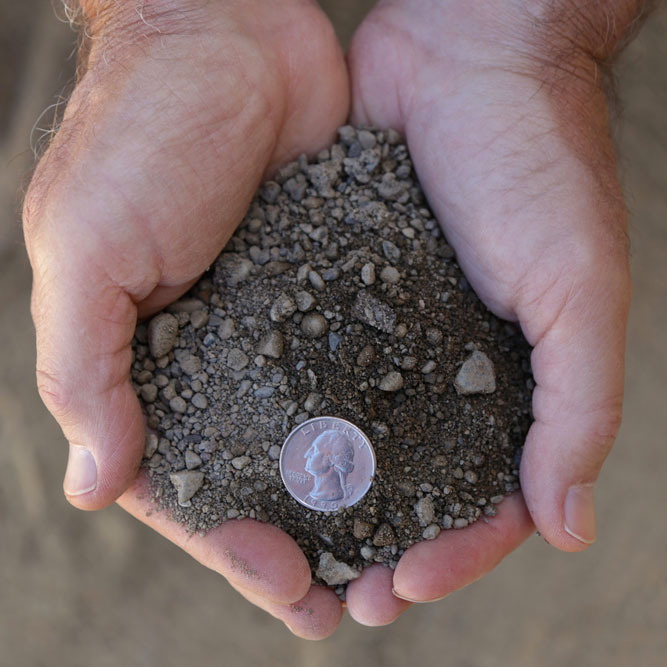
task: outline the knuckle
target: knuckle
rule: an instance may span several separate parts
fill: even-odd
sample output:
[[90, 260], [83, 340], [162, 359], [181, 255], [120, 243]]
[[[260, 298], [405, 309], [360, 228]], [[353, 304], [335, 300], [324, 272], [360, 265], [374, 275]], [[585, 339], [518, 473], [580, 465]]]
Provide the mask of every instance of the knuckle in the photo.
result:
[[619, 399], [608, 402], [594, 411], [590, 413], [589, 425], [584, 434], [583, 442], [585, 449], [585, 456], [594, 467], [598, 467], [607, 456], [612, 447], [621, 425], [622, 419], [622, 403]]
[[73, 410], [72, 397], [72, 393], [59, 375], [55, 372], [38, 365], [36, 371], [37, 385], [40, 396], [45, 405], [57, 421], [61, 422], [70, 416]]

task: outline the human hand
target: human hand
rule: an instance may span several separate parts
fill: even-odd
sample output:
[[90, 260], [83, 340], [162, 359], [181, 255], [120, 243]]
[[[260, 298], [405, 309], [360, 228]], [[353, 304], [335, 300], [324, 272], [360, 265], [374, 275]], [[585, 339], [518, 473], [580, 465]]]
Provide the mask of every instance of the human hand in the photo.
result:
[[[503, 2], [462, 3], [425, 0], [381, 0], [355, 35], [349, 55], [353, 122], [395, 127], [405, 134], [420, 181], [468, 279], [482, 299], [498, 316], [519, 322], [533, 348], [532, 363], [536, 386], [533, 398], [534, 421], [526, 441], [521, 468], [522, 497], [519, 493], [504, 502], [497, 518], [456, 532], [449, 531], [409, 549], [375, 598], [388, 599], [390, 585], [397, 595], [416, 602], [438, 599], [484, 575], [537, 528], [547, 541], [565, 552], [586, 549], [595, 539], [593, 485], [620, 425], [623, 388], [625, 332], [630, 296], [625, 210], [618, 182], [599, 63], [608, 60], [642, 3], [620, 1], [577, 9], [576, 3], [531, 3]], [[371, 568], [348, 586], [348, 610], [357, 621], [374, 626], [392, 621], [401, 610], [395, 603], [379, 606], [368, 595]]]
[[128, 376], [132, 357], [130, 345], [137, 319], [159, 310], [187, 290], [214, 259], [240, 221], [264, 173], [302, 152], [314, 152], [328, 144], [348, 114], [348, 84], [344, 61], [330, 24], [313, 1], [301, 0], [204, 3], [194, 0], [123, 1], [91, 0], [83, 2], [90, 41], [88, 68], [72, 95], [60, 128], [38, 167], [26, 197], [24, 216], [26, 242], [34, 272], [32, 308], [37, 338], [37, 379], [42, 398], [61, 426], [71, 447], [64, 487], [69, 502], [82, 509], [99, 509], [119, 498], [122, 506], [226, 578], [246, 597], [283, 620], [300, 636], [320, 637], [332, 632], [341, 617], [341, 603], [331, 590], [311, 586], [310, 567], [294, 541], [275, 527], [251, 521], [228, 522], [204, 537], [189, 536], [181, 526], [152, 511], [143, 475], [134, 482], [144, 446], [145, 424]]

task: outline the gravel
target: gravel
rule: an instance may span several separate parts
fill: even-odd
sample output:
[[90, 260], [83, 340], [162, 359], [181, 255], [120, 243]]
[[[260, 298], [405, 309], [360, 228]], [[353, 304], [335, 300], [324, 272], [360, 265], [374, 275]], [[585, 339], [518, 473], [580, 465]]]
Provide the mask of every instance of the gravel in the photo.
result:
[[[441, 534], [495, 516], [504, 497], [519, 488], [518, 473], [522, 447], [531, 419], [530, 403], [533, 384], [529, 361], [530, 349], [515, 326], [498, 319], [485, 308], [466, 281], [419, 188], [406, 147], [395, 132], [345, 127], [339, 131], [339, 141], [310, 161], [304, 157], [280, 169], [273, 180], [262, 185], [238, 230], [201, 280], [185, 296], [136, 330], [132, 379], [149, 427], [143, 458], [155, 502], [190, 531], [206, 531], [227, 520], [249, 518], [270, 522], [292, 535], [309, 559], [314, 577], [344, 592], [344, 585], [367, 565], [378, 562], [393, 567], [407, 548], [420, 540], [445, 539]], [[278, 468], [281, 445], [295, 425], [324, 414], [351, 420], [369, 436], [376, 451], [377, 469], [371, 489], [357, 505], [334, 513], [311, 511], [296, 502], [283, 487]]]

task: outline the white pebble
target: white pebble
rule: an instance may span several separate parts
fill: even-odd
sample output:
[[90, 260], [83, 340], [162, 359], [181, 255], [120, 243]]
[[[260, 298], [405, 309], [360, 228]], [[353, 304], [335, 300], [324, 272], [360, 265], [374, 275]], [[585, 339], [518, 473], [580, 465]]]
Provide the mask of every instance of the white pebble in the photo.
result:
[[380, 278], [382, 282], [389, 284], [397, 284], [400, 280], [400, 273], [394, 266], [388, 266], [383, 268], [380, 274]]
[[310, 337], [318, 337], [325, 333], [328, 327], [328, 324], [324, 316], [318, 313], [308, 313], [303, 318], [301, 322], [301, 329], [304, 334]]
[[238, 470], [241, 470], [247, 466], [251, 461], [250, 457], [246, 456], [240, 456], [233, 458], [231, 462], [233, 467]]
[[395, 371], [391, 371], [382, 378], [378, 386], [380, 390], [388, 392], [399, 391], [403, 386], [403, 377], [399, 372]]
[[423, 531], [422, 535], [425, 540], [433, 540], [438, 536], [441, 531], [440, 527], [436, 524], [431, 524]]
[[376, 278], [375, 265], [371, 262], [370, 262], [363, 265], [361, 269], [361, 280], [365, 285], [369, 286], [375, 283]]

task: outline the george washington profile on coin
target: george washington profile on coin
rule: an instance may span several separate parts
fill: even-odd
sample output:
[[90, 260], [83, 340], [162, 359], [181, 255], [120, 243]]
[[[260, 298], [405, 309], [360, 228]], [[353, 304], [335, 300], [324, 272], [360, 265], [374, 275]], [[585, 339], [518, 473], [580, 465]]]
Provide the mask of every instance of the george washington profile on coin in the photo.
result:
[[289, 493], [300, 503], [310, 509], [320, 511], [334, 511], [354, 505], [362, 499], [373, 482], [376, 464], [375, 454], [369, 438], [356, 426], [343, 418], [328, 416], [321, 416], [306, 421], [299, 425], [289, 434], [281, 448], [279, 466], [282, 480]]
[[347, 484], [347, 477], [354, 469], [354, 447], [343, 432], [335, 430], [327, 430], [318, 435], [304, 455], [306, 459], [305, 470], [314, 477], [314, 484], [310, 493], [311, 497], [320, 500], [331, 501], [340, 500], [349, 495], [351, 489]]

